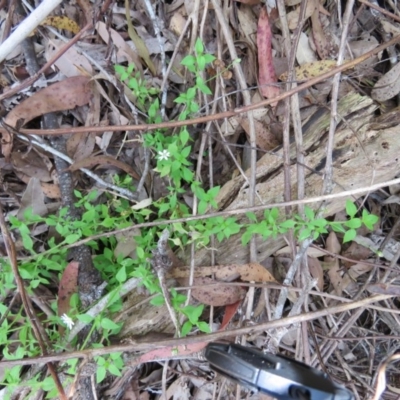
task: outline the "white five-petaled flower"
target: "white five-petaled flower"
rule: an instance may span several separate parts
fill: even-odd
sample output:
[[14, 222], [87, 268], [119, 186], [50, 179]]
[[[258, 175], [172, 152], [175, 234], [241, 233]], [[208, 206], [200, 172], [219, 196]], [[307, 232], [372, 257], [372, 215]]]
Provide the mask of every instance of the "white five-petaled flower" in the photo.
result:
[[168, 150], [163, 150], [158, 152], [158, 160], [162, 161], [163, 160], [168, 160], [168, 159], [170, 156], [170, 154]]
[[62, 322], [70, 329], [72, 329], [72, 328], [74, 324], [73, 320], [66, 314], [63, 314], [61, 317]]

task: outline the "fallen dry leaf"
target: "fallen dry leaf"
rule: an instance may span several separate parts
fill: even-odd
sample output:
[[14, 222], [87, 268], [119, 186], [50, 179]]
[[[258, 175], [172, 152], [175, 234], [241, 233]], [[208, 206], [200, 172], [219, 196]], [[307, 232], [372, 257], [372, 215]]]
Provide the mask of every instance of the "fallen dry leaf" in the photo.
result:
[[74, 171], [78, 170], [82, 168], [90, 168], [96, 165], [105, 166], [113, 166], [123, 170], [124, 171], [135, 179], [140, 181], [140, 178], [136, 172], [129, 165], [117, 160], [110, 156], [104, 155], [99, 156], [95, 156], [82, 159], [73, 163], [69, 168], [70, 171]]
[[[299, 24], [300, 10], [300, 6], [294, 10], [288, 13], [287, 16], [288, 23], [289, 29], [293, 30], [297, 28], [298, 24]], [[318, 5], [318, 2], [316, 5], [314, 1], [309, 0], [306, 4], [305, 14], [304, 21], [311, 17], [311, 16]]]
[[308, 265], [311, 276], [315, 279], [317, 279], [317, 284], [318, 288], [322, 293], [324, 286], [324, 275], [322, 266], [320, 261], [316, 258], [308, 257], [307, 260]]
[[[250, 282], [252, 281], [257, 282], [276, 282], [275, 278], [270, 273], [265, 267], [258, 263], [250, 263], [241, 265], [236, 264], [200, 267], [195, 268], [194, 277], [206, 277], [215, 274], [215, 279], [222, 281], [232, 281], [239, 278], [243, 281]], [[190, 267], [186, 266], [181, 267], [177, 267], [172, 270], [170, 274], [173, 277], [177, 279], [182, 278], [188, 278], [189, 276]]]
[[26, 209], [31, 208], [34, 215], [44, 216], [48, 213], [48, 209], [44, 201], [45, 197], [39, 179], [32, 177], [29, 182], [22, 196], [21, 201], [20, 210], [19, 208], [17, 216], [20, 220], [24, 220], [24, 213]]
[[81, 106], [87, 104], [90, 100], [92, 94], [89, 83], [90, 78], [82, 76], [75, 76], [63, 80], [39, 91], [12, 109], [7, 115], [5, 119], [5, 123], [15, 128], [18, 120], [23, 120], [24, 124], [37, 117], [48, 113], [69, 110], [73, 109], [77, 106]]
[[[335, 294], [339, 296], [342, 294], [343, 287], [342, 286], [342, 279], [340, 270], [339, 261], [337, 257], [325, 256], [324, 261], [333, 265], [329, 269], [328, 273], [330, 281], [333, 286], [335, 290]], [[339, 254], [341, 249], [340, 244], [335, 232], [330, 232], [326, 241], [326, 249], [333, 254]]]
[[[279, 95], [280, 89], [277, 85], [277, 79], [273, 63], [272, 48], [272, 32], [266, 7], [262, 7], [261, 10], [258, 22], [257, 35], [258, 59], [259, 67], [259, 82], [261, 94], [268, 99], [273, 98]], [[277, 102], [271, 105], [276, 106]]]
[[[216, 306], [223, 306], [235, 303], [243, 299], [245, 295], [246, 291], [242, 288], [238, 286], [215, 285], [216, 281], [214, 279], [207, 277], [198, 277], [194, 278], [193, 285], [198, 286], [205, 286], [205, 287], [199, 288], [193, 288], [191, 292], [193, 298], [204, 304], [209, 305]], [[207, 286], [204, 285], [211, 285]]]
[[30, 177], [36, 178], [42, 182], [48, 182], [53, 181], [47, 164], [44, 160], [45, 156], [41, 157], [34, 151], [30, 151], [26, 154], [16, 151], [11, 154], [11, 162], [14, 170], [22, 173]]
[[371, 96], [374, 100], [379, 101], [384, 101], [388, 100], [397, 95], [400, 91], [400, 63], [397, 63], [394, 67], [379, 79], [375, 85], [372, 91]]
[[79, 25], [76, 22], [65, 16], [49, 16], [40, 24], [43, 25], [47, 25], [62, 30], [66, 30], [76, 34], [80, 31]]
[[352, 265], [350, 269], [348, 269], [347, 273], [343, 275], [342, 282], [342, 290], [349, 289], [351, 290], [351, 286], [353, 285], [353, 289], [354, 291], [358, 290], [358, 284], [356, 284], [356, 281], [358, 277], [372, 270], [373, 266], [369, 264], [362, 263], [358, 263], [353, 265]]
[[[91, 64], [85, 56], [80, 53], [73, 47], [70, 47], [61, 57], [57, 59], [54, 63], [60, 72], [67, 77], [80, 76], [83, 70], [87, 73], [92, 74], [93, 69]], [[64, 45], [63, 41], [56, 39], [49, 39], [46, 44], [45, 57], [48, 62], [55, 54]]]
[[[59, 199], [61, 196], [60, 190], [58, 185], [50, 183], [42, 182], [40, 182], [42, 190], [46, 197], [48, 197], [51, 199]], [[21, 172], [15, 172], [16, 176], [23, 182], [27, 184], [29, 183], [30, 179], [33, 179], [32, 178], [25, 174]]]
[[[297, 81], [305, 81], [323, 74], [333, 69], [337, 66], [337, 62], [334, 60], [322, 60], [314, 62], [307, 63], [295, 68], [296, 78]], [[287, 80], [288, 73], [286, 72], [279, 76], [279, 80], [286, 82]]]
[[353, 241], [350, 245], [342, 254], [342, 256], [351, 259], [355, 261], [353, 262], [345, 260], [342, 260], [342, 264], [347, 268], [349, 268], [353, 265], [358, 261], [367, 259], [373, 255], [372, 251], [368, 248], [357, 243]]
[[318, 8], [315, 8], [315, 10], [311, 17], [312, 25], [312, 32], [315, 45], [317, 49], [318, 54], [322, 60], [334, 59], [336, 57], [338, 50], [338, 46], [337, 46], [331, 33], [324, 31], [320, 19], [320, 13]]
[[[57, 300], [58, 308], [58, 315], [61, 316], [68, 313], [71, 307], [70, 302], [71, 297], [77, 290], [77, 283], [78, 277], [79, 263], [74, 261], [68, 264], [65, 269], [60, 280], [58, 291], [58, 302]], [[59, 333], [63, 335], [64, 329], [65, 330], [63, 326], [59, 324]]]
[[[281, 144], [281, 142], [270, 130], [265, 124], [258, 120], [254, 120], [254, 123], [256, 135], [256, 142], [257, 148], [262, 149], [260, 150], [268, 151], [272, 150]], [[249, 139], [250, 128], [249, 125], [249, 121], [247, 117], [244, 117], [239, 119], [240, 124], [246, 133], [247, 138]]]

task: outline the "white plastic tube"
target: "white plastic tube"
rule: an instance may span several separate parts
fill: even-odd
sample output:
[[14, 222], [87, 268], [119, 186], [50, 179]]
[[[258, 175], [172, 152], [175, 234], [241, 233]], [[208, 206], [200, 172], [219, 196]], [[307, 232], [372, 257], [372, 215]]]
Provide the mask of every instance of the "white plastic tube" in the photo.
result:
[[60, 4], [62, 0], [44, 0], [28, 17], [19, 24], [17, 28], [0, 46], [0, 62], [2, 62], [15, 47], [22, 42], [25, 38], [29, 36], [34, 29]]

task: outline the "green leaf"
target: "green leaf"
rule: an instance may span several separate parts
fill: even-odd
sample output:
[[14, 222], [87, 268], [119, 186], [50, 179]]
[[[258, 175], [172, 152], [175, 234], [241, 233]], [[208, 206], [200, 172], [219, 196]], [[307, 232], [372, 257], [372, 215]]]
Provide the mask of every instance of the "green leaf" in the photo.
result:
[[164, 304], [165, 302], [165, 301], [164, 297], [160, 294], [161, 295], [158, 295], [152, 299], [150, 300], [150, 304], [154, 305], [155, 306], [160, 306]]
[[120, 268], [115, 277], [118, 282], [123, 283], [125, 282], [127, 278], [126, 267], [124, 266]]
[[207, 205], [208, 205], [206, 201], [201, 200], [198, 205], [198, 213], [202, 215], [203, 214], [204, 214], [207, 209]]
[[23, 245], [26, 250], [33, 250], [33, 242], [30, 236], [24, 234], [23, 236], [22, 234], [22, 241]]
[[356, 236], [356, 230], [354, 229], [349, 229], [345, 234], [343, 238], [343, 243], [346, 243], [352, 241]]
[[320, 219], [316, 219], [312, 221], [312, 225], [316, 226], [317, 227], [322, 228], [326, 226], [327, 224], [327, 220], [323, 218], [318, 218]]
[[214, 55], [210, 54], [204, 54], [204, 60], [206, 64], [212, 63], [216, 58]]
[[108, 371], [112, 374], [116, 376], [120, 376], [122, 375], [120, 370], [113, 364], [110, 364], [108, 367]]
[[253, 222], [257, 222], [257, 218], [255, 214], [252, 212], [246, 212], [246, 215], [249, 220]]
[[143, 249], [143, 248], [138, 246], [136, 249], [137, 256], [139, 259], [143, 259], [145, 257], [145, 253]]
[[285, 229], [291, 229], [295, 227], [296, 226], [296, 222], [295, 221], [290, 219], [291, 220], [287, 220], [281, 223], [280, 226], [281, 227]]
[[103, 366], [97, 367], [96, 376], [96, 383], [100, 383], [105, 379], [106, 375], [106, 368]]
[[375, 215], [371, 214], [369, 214], [364, 208], [362, 215], [362, 221], [365, 226], [370, 230], [373, 230], [374, 227], [372, 226], [374, 225], [379, 221], [379, 217]]
[[180, 133], [180, 139], [183, 146], [185, 146], [189, 139], [189, 133], [187, 129], [185, 128], [183, 128]]
[[196, 324], [200, 331], [204, 332], [205, 333], [211, 333], [211, 329], [208, 323], [204, 322], [205, 321], [201, 321]]
[[346, 203], [346, 213], [352, 218], [354, 217], [357, 212], [357, 208], [355, 204], [349, 200], [347, 200]]
[[71, 244], [79, 240], [81, 236], [81, 235], [76, 233], [74, 234], [69, 234], [69, 235], [65, 237], [65, 241], [67, 244]]
[[217, 187], [214, 187], [208, 190], [209, 199], [215, 199], [215, 198], [218, 194], [220, 190], [220, 186], [215, 186]]
[[204, 305], [195, 306], [191, 305], [189, 305], [181, 309], [182, 313], [184, 313], [189, 319], [192, 324], [196, 324], [198, 321], [204, 309]]
[[314, 211], [309, 207], [305, 207], [305, 214], [308, 220], [311, 221], [314, 219], [315, 215]]
[[353, 229], [357, 229], [357, 228], [361, 227], [362, 223], [360, 218], [354, 218], [346, 222], [345, 225], [346, 226]]
[[93, 321], [94, 317], [87, 314], [79, 314], [81, 315], [77, 315], [76, 317], [78, 320], [87, 324], [91, 323]]
[[298, 240], [301, 241], [302, 241], [310, 237], [311, 235], [311, 230], [307, 228], [305, 229], [304, 229], [300, 232]]
[[182, 327], [181, 332], [181, 336], [184, 337], [189, 334], [192, 329], [193, 326], [190, 321], [186, 321]]
[[196, 61], [196, 59], [194, 56], [190, 55], [187, 56], [182, 59], [181, 64], [181, 65], [185, 66], [189, 71], [195, 73], [196, 71], [195, 65]]
[[119, 325], [118, 325], [108, 318], [103, 318], [101, 321], [101, 326], [103, 329], [107, 329], [111, 330], [114, 329], [118, 329], [119, 327]]
[[195, 45], [195, 50], [197, 55], [200, 55], [204, 53], [204, 46], [200, 38], [197, 38]]

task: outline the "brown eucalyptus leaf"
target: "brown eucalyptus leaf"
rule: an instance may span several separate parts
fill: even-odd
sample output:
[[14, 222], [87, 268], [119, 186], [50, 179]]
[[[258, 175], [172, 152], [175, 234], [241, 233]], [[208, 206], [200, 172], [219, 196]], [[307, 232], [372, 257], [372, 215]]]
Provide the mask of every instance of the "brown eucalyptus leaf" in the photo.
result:
[[[287, 17], [289, 29], [293, 30], [297, 28], [299, 22], [300, 10], [300, 6], [295, 9], [296, 10], [290, 11], [287, 15]], [[318, 6], [318, 2], [313, 1], [309, 0], [306, 4], [305, 14], [304, 21], [305, 21], [312, 15], [314, 11]]]
[[45, 197], [39, 179], [33, 177], [30, 179], [25, 191], [22, 196], [20, 210], [19, 208], [17, 216], [20, 220], [24, 218], [24, 213], [27, 208], [31, 208], [33, 214], [43, 216], [48, 213], [48, 209], [44, 201]]
[[91, 88], [89, 84], [90, 78], [83, 76], [74, 76], [63, 80], [47, 87], [37, 92], [12, 109], [5, 118], [5, 123], [13, 127], [16, 127], [18, 120], [23, 120], [24, 124], [37, 117], [48, 113], [69, 110], [73, 109], [77, 106], [81, 106], [87, 104], [90, 100], [92, 93]]
[[[221, 281], [230, 282], [239, 278], [243, 281], [250, 282], [250, 281], [261, 282], [276, 282], [275, 278], [270, 273], [265, 267], [258, 263], [249, 263], [241, 265], [235, 264], [201, 267], [197, 267], [194, 272], [194, 277], [207, 277], [215, 274], [216, 279]], [[181, 267], [177, 267], [172, 270], [170, 275], [177, 279], [188, 278], [190, 273], [190, 267], [186, 266]]]
[[378, 80], [373, 89], [371, 95], [372, 98], [377, 101], [384, 101], [388, 100], [397, 95], [400, 91], [400, 63], [398, 63], [389, 71]]
[[[339, 297], [342, 293], [343, 287], [343, 283], [341, 274], [340, 270], [339, 261], [337, 257], [325, 256], [324, 261], [327, 263], [331, 264], [331, 265], [328, 271], [329, 279], [335, 290], [335, 292]], [[341, 247], [335, 232], [331, 232], [328, 236], [326, 243], [326, 249], [334, 254], [339, 254]]]
[[207, 305], [218, 306], [223, 306], [234, 303], [244, 298], [246, 291], [242, 288], [238, 286], [216, 285], [214, 284], [218, 282], [211, 278], [207, 277], [200, 277], [194, 279], [194, 285], [198, 286], [209, 285], [213, 285], [208, 287], [196, 288], [192, 289], [192, 297], [202, 303]]
[[324, 275], [322, 266], [320, 261], [316, 258], [308, 257], [307, 260], [308, 265], [311, 276], [315, 279], [317, 279], [317, 284], [318, 288], [321, 292], [323, 291], [324, 283]]
[[34, 177], [38, 179], [43, 182], [48, 182], [52, 181], [52, 177], [51, 177], [47, 163], [44, 161], [43, 157], [40, 157], [35, 151], [31, 151], [26, 154], [16, 151], [11, 154], [11, 162], [14, 170], [20, 172], [21, 172], [30, 177]]
[[136, 180], [140, 180], [140, 178], [136, 172], [127, 164], [113, 158], [113, 157], [105, 155], [95, 156], [87, 158], [77, 161], [69, 167], [69, 171], [74, 171], [78, 170], [82, 168], [90, 168], [96, 165], [107, 166], [114, 166], [121, 169], [131, 176]]
[[[255, 129], [256, 135], [256, 142], [257, 148], [262, 149], [260, 150], [268, 151], [272, 150], [281, 144], [281, 142], [270, 130], [267, 126], [260, 121], [254, 120]], [[240, 124], [245, 131], [248, 138], [249, 139], [250, 130], [248, 118], [241, 118], [239, 121]]]
[[[41, 187], [45, 196], [50, 198], [53, 199], [59, 199], [61, 196], [59, 186], [55, 184], [51, 183], [41, 182]], [[27, 184], [29, 183], [30, 179], [33, 179], [32, 178], [22, 172], [15, 172], [16, 176], [23, 182]]]
[[330, 59], [334, 59], [336, 56], [338, 51], [338, 47], [331, 33], [324, 30], [321, 23], [320, 18], [320, 13], [318, 8], [315, 8], [315, 10], [311, 17], [312, 25], [312, 32], [315, 45], [317, 49], [318, 54], [322, 60]]

